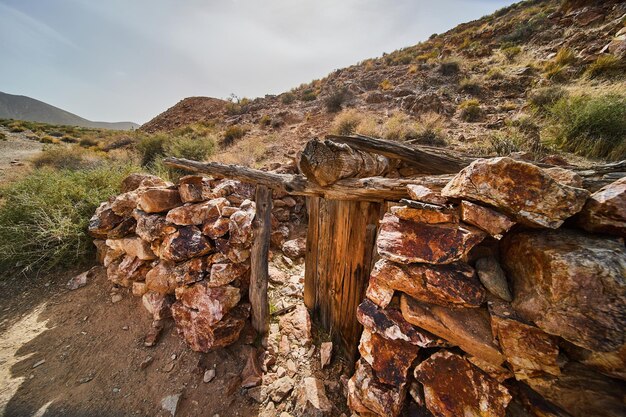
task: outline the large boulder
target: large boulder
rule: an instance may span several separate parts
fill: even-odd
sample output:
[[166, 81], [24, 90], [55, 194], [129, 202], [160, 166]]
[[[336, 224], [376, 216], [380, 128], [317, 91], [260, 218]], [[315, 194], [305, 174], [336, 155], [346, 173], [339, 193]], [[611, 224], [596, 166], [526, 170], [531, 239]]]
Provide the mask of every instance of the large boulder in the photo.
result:
[[138, 197], [138, 193], [134, 191], [130, 191], [132, 192], [123, 193], [119, 195], [114, 198], [111, 204], [111, 208], [115, 214], [123, 217], [127, 217], [131, 215], [134, 209], [136, 209]]
[[386, 213], [381, 223], [377, 244], [379, 254], [386, 259], [404, 264], [409, 263], [447, 264], [458, 261], [465, 257], [471, 248], [483, 240], [485, 233], [471, 226], [453, 223], [431, 224], [425, 224], [401, 219], [391, 213]]
[[579, 225], [584, 229], [590, 232], [606, 233], [620, 236], [626, 239], [626, 176], [604, 187], [592, 195], [587, 201], [579, 216]]
[[487, 375], [460, 356], [445, 350], [434, 354], [417, 366], [414, 372], [416, 380], [423, 385], [426, 406], [435, 416], [448, 417], [504, 417], [511, 397], [507, 389], [496, 380]]
[[466, 352], [494, 365], [500, 365], [505, 359], [498, 346], [493, 339], [489, 314], [485, 308], [451, 308], [418, 302], [405, 294], [401, 296], [401, 310], [404, 317], [408, 322], [444, 339], [454, 345], [458, 346]]
[[397, 264], [381, 258], [376, 264], [370, 276], [369, 287], [384, 286], [407, 294], [420, 301], [447, 306], [472, 307], [479, 307], [485, 301], [485, 291], [476, 276], [473, 269], [467, 264], [459, 263], [444, 265], [411, 264], [407, 265]]
[[532, 164], [504, 157], [489, 159], [480, 159], [473, 162], [453, 178], [442, 190], [442, 195], [447, 197], [464, 199], [484, 203], [502, 210], [519, 222], [531, 226], [538, 227], [557, 228], [561, 226], [563, 221], [581, 210], [589, 194], [586, 190], [565, 185], [558, 182], [540, 168]]
[[619, 348], [625, 343], [626, 327], [626, 251], [622, 240], [586, 235], [576, 231], [562, 229], [558, 231], [544, 231], [524, 232], [512, 235], [505, 243], [503, 250], [503, 260], [514, 288], [513, 306], [522, 318], [533, 322], [547, 333], [560, 336], [574, 344], [593, 351], [608, 352]]

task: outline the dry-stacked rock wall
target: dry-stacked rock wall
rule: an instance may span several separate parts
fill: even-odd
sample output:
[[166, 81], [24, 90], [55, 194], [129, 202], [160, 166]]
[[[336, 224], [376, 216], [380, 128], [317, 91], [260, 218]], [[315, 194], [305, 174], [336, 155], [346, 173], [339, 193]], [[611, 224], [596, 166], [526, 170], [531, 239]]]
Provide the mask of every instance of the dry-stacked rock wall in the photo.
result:
[[[89, 232], [95, 239], [99, 261], [106, 267], [108, 279], [116, 286], [130, 289], [133, 295], [142, 298], [142, 304], [155, 321], [146, 339], [147, 346], [154, 344], [161, 328], [161, 320], [173, 317], [178, 332], [193, 350], [205, 352], [213, 348], [226, 346], [237, 340], [250, 313], [250, 305], [247, 301], [250, 270], [250, 251], [253, 241], [253, 222], [256, 211], [253, 186], [229, 179], [219, 180], [194, 175], [183, 177], [174, 185], [154, 176], [135, 173], [124, 180], [121, 194], [100, 205], [89, 224]], [[274, 201], [273, 221], [278, 229], [293, 216], [304, 216], [302, 201], [286, 196], [277, 196]], [[289, 237], [292, 230], [282, 230], [277, 242], [282, 245]]]
[[625, 404], [626, 254], [623, 238], [626, 225], [626, 179], [621, 179], [593, 194], [581, 188], [578, 175], [564, 169], [548, 170], [508, 158], [496, 158], [476, 161], [456, 175], [440, 193], [418, 186], [408, 187], [412, 199], [390, 208], [381, 222], [377, 245], [380, 258], [372, 271], [365, 299], [358, 309], [357, 318], [364, 327], [359, 348], [361, 356], [348, 386], [348, 403], [353, 411], [363, 416], [398, 416], [403, 410], [426, 416], [626, 416]]

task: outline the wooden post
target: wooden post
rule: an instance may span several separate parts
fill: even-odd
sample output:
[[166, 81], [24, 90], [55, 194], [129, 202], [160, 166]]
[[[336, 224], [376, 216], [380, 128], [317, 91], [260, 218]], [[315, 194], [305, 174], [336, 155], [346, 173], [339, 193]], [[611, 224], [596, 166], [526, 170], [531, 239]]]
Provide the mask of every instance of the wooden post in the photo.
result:
[[330, 333], [335, 344], [351, 367], [354, 363], [362, 328], [356, 318], [356, 310], [363, 298], [371, 270], [378, 222], [380, 218], [382, 205], [378, 203], [334, 200], [313, 197], [309, 199], [309, 223], [305, 264], [305, 277], [304, 300], [313, 318], [323, 329]]
[[268, 270], [271, 224], [272, 191], [264, 185], [257, 185], [256, 190], [256, 216], [253, 224], [254, 236], [254, 241], [251, 252], [251, 272], [249, 294], [250, 301], [252, 308], [252, 324], [254, 329], [261, 335], [266, 335], [269, 330], [268, 274]]

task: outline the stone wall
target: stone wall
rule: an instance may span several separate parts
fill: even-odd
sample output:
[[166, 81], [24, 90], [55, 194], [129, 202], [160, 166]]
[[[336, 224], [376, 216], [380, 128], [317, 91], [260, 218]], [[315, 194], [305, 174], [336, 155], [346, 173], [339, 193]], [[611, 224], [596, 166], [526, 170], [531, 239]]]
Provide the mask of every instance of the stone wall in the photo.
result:
[[347, 385], [349, 407], [360, 416], [396, 416], [401, 414], [423, 416], [626, 416], [625, 404], [626, 254], [623, 239], [626, 235], [626, 179], [619, 180], [590, 195], [576, 174], [561, 168], [542, 169], [507, 157], [476, 161], [462, 171], [439, 193], [420, 186], [410, 186], [411, 200], [390, 208], [382, 219], [377, 244], [379, 259], [372, 271], [365, 299], [358, 309], [358, 319], [364, 327], [359, 348], [361, 356]]
[[[254, 186], [231, 180], [219, 180], [193, 175], [184, 177], [175, 185], [151, 175], [133, 174], [123, 181], [121, 194], [100, 205], [89, 224], [89, 233], [96, 239], [94, 243], [98, 249], [98, 259], [106, 268], [108, 278], [114, 285], [114, 292], [128, 288], [136, 297], [141, 297], [143, 306], [155, 320], [144, 342], [149, 346], [156, 342], [164, 320], [172, 316], [178, 332], [193, 350], [203, 352], [230, 344], [237, 340], [250, 313], [250, 305], [247, 300], [250, 270], [250, 249], [253, 242], [253, 222], [255, 215]], [[275, 196], [272, 223], [278, 235], [273, 237], [275, 244], [290, 246], [288, 239], [293, 231], [284, 223], [292, 223], [304, 215], [303, 201], [286, 196]]]

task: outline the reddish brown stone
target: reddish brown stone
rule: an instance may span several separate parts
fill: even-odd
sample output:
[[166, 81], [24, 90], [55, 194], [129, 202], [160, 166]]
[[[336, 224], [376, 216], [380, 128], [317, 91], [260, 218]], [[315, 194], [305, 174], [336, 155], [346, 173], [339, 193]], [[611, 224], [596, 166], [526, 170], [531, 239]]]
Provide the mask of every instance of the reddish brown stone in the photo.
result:
[[415, 377], [424, 387], [425, 402], [428, 409], [436, 416], [449, 417], [471, 416], [480, 417], [504, 417], [506, 408], [511, 398], [507, 389], [496, 380], [490, 377], [471, 364], [462, 357], [447, 351], [441, 351], [434, 354], [429, 358], [417, 366], [414, 372]]
[[406, 383], [409, 369], [412, 365], [417, 356], [419, 349], [418, 347], [407, 342], [395, 340], [389, 340], [365, 329], [362, 334], [359, 346], [359, 350], [361, 357], [369, 363], [378, 379], [383, 383], [398, 387]]
[[220, 217], [212, 221], [206, 221], [203, 225], [202, 229], [202, 233], [212, 239], [216, 239], [225, 236], [229, 231], [229, 218], [225, 217]]
[[206, 270], [207, 264], [207, 259], [202, 257], [193, 258], [187, 261], [176, 264], [174, 268], [174, 274], [178, 285], [188, 285], [192, 283], [200, 281], [205, 278], [207, 274]]
[[139, 173], [131, 174], [123, 180], [121, 185], [121, 189], [123, 193], [133, 191], [139, 188], [158, 187], [164, 187], [169, 186], [164, 180], [157, 176], [149, 174]]
[[485, 291], [475, 275], [473, 268], [466, 264], [458, 263], [447, 265], [436, 265], [416, 264], [402, 265], [381, 259], [376, 264], [371, 274], [370, 281], [378, 282], [389, 288], [406, 293], [417, 300], [446, 306], [477, 307], [485, 301]]
[[217, 198], [205, 202], [193, 204], [187, 204], [183, 206], [175, 208], [169, 211], [166, 218], [168, 222], [178, 225], [198, 225], [217, 220], [221, 215], [222, 208], [230, 204], [225, 198]]
[[134, 281], [143, 281], [150, 267], [146, 262], [136, 257], [128, 255], [124, 255], [110, 263], [107, 267], [107, 278], [114, 283], [124, 287], [130, 287]]
[[160, 260], [157, 265], [148, 272], [145, 279], [147, 289], [150, 291], [162, 294], [173, 294], [177, 286], [177, 281], [174, 269], [175, 265], [174, 262], [165, 260]]
[[604, 187], [592, 195], [588, 200], [579, 216], [579, 223], [582, 228], [590, 232], [606, 233], [612, 234], [626, 238], [626, 176]]
[[132, 283], [132, 289], [131, 291], [134, 297], [135, 296], [140, 297], [144, 295], [147, 291], [146, 285], [145, 282], [140, 282], [136, 281]]
[[575, 417], [601, 416], [606, 417], [623, 417], [626, 413], [626, 405], [624, 401], [624, 392], [626, 392], [626, 383], [603, 376], [580, 364], [574, 362], [570, 362], [563, 367], [560, 377], [547, 376], [534, 378], [525, 381], [531, 388], [550, 401], [556, 404]]
[[499, 382], [503, 382], [507, 379], [513, 378], [514, 376], [513, 372], [503, 366], [495, 365], [474, 356], [469, 355], [464, 358], [472, 364], [480, 369], [488, 375], [493, 378]]
[[292, 259], [296, 259], [300, 258], [304, 256], [306, 251], [306, 239], [302, 238], [296, 238], [298, 239], [293, 239], [285, 242], [282, 246], [282, 250], [285, 255]]
[[180, 178], [178, 185], [178, 188], [182, 202], [186, 203], [201, 202], [215, 197], [211, 190], [211, 179], [198, 175], [190, 175]]
[[138, 193], [135, 191], [130, 191], [132, 192], [123, 193], [119, 195], [114, 198], [111, 204], [111, 208], [115, 214], [124, 217], [129, 217], [136, 208], [137, 204], [138, 197]]
[[564, 168], [558, 167], [553, 167], [551, 168], [545, 168], [544, 171], [546, 173], [556, 181], [562, 184], [578, 188], [583, 188], [583, 182], [582, 177], [570, 170]]
[[253, 222], [255, 215], [255, 205], [253, 201], [246, 205], [246, 209], [241, 209], [230, 216], [229, 225], [229, 230], [230, 234], [229, 241], [232, 244], [251, 244], [253, 236], [252, 222]]
[[497, 301], [489, 302], [489, 309], [493, 334], [498, 338], [502, 351], [515, 374], [516, 379], [523, 380], [546, 373], [557, 376], [561, 374], [557, 360], [559, 350], [556, 338], [547, 334], [540, 329], [522, 322], [508, 303]]
[[450, 224], [422, 224], [400, 219], [390, 213], [386, 213], [381, 223], [377, 244], [378, 251], [382, 258], [401, 263], [413, 263], [446, 264], [458, 261], [465, 257], [471, 248], [484, 239], [485, 233], [468, 225]]
[[443, 205], [447, 203], [447, 198], [443, 197], [441, 194], [434, 191], [427, 187], [420, 185], [407, 185], [407, 190], [409, 195], [412, 200], [414, 200], [430, 204]]
[[225, 239], [216, 239], [215, 241], [216, 247], [218, 251], [226, 256], [228, 260], [234, 263], [241, 263], [246, 261], [250, 256], [250, 251], [248, 247], [240, 247], [237, 245], [231, 245], [229, 241]]
[[509, 219], [506, 215], [502, 214], [490, 209], [467, 201], [462, 201], [461, 206], [461, 217], [463, 221], [477, 227], [497, 239], [501, 239], [504, 233], [508, 231], [516, 223]]
[[158, 188], [151, 188], [140, 191], [139, 196], [137, 207], [147, 213], [157, 213], [164, 212], [179, 206], [182, 204], [178, 190], [174, 189]]
[[239, 337], [250, 311], [250, 304], [242, 304], [234, 308], [218, 322], [213, 321], [214, 317], [205, 311], [186, 307], [183, 303], [177, 302], [172, 307], [172, 312], [178, 333], [183, 337], [192, 350], [200, 352], [207, 352], [212, 349], [224, 347], [235, 342]]
[[98, 263], [103, 265], [107, 250], [110, 249], [106, 245], [105, 240], [100, 239], [96, 239], [92, 242], [96, 248], [96, 259]]
[[418, 223], [432, 224], [449, 223], [458, 223], [458, 215], [455, 211], [437, 206], [428, 204], [424, 204], [418, 203], [422, 206], [419, 208], [404, 206], [393, 206], [390, 208], [390, 212], [397, 217], [403, 220], [412, 221]]
[[613, 351], [607, 352], [596, 352], [585, 349], [572, 344], [562, 343], [564, 349], [568, 357], [589, 367], [596, 371], [614, 378], [618, 378], [622, 380], [626, 381], [626, 344]]
[[149, 243], [136, 236], [132, 237], [128, 237], [120, 239], [106, 239], [106, 245], [114, 251], [121, 251], [130, 256], [138, 258], [142, 260], [151, 260], [156, 259], [156, 255], [152, 251]]
[[129, 235], [135, 232], [136, 226], [136, 222], [134, 218], [130, 217], [129, 218], [125, 218], [122, 222], [112, 229], [107, 233], [107, 239], [120, 239]]
[[280, 317], [279, 322], [281, 333], [289, 335], [293, 339], [302, 344], [303, 344], [311, 340], [311, 320], [307, 308], [302, 304], [297, 304], [296, 308], [291, 312]]
[[282, 249], [283, 244], [286, 242], [289, 237], [290, 233], [289, 227], [283, 224], [279, 224], [276, 226], [272, 226], [270, 237], [270, 243], [272, 248], [278, 249]]
[[177, 261], [181, 261], [205, 255], [211, 252], [213, 248], [210, 242], [203, 236], [198, 228], [194, 226], [186, 226], [181, 228], [176, 232], [166, 236], [162, 243], [160, 253], [160, 257], [167, 260]]
[[480, 308], [451, 308], [418, 302], [403, 294], [401, 300], [401, 308], [403, 316], [408, 322], [444, 339], [454, 345], [458, 346], [466, 352], [490, 363], [499, 366], [505, 359], [499, 349], [498, 345], [494, 342], [491, 330], [490, 317], [486, 309]]
[[231, 206], [227, 206], [223, 208], [222, 212], [222, 216], [225, 217], [229, 217], [236, 212], [239, 211], [239, 207]]
[[589, 194], [586, 190], [572, 187], [558, 183], [540, 168], [527, 162], [519, 161], [506, 157], [487, 159], [478, 159], [465, 168], [447, 184], [442, 191], [442, 195], [453, 198], [461, 198], [484, 203], [490, 206], [496, 207], [510, 215], [519, 222], [531, 226], [558, 228], [565, 220], [581, 210]]
[[626, 288], [623, 283], [626, 272], [626, 251], [622, 240], [586, 235], [575, 231], [562, 229], [558, 231], [524, 232], [513, 235], [504, 244], [502, 256], [514, 288], [513, 306], [523, 319], [533, 322], [547, 333], [559, 336], [574, 344], [593, 351], [608, 352], [620, 348], [625, 342], [626, 317], [624, 313], [626, 305]]
[[260, 385], [262, 380], [262, 376], [263, 372], [259, 360], [258, 353], [256, 349], [252, 347], [248, 347], [248, 353], [245, 366], [244, 367], [241, 374], [241, 388], [251, 388]]
[[147, 291], [142, 297], [142, 303], [145, 309], [152, 315], [154, 320], [161, 320], [172, 316], [172, 310], [171, 312], [172, 302], [173, 302], [172, 297], [164, 294], [152, 291]]
[[241, 295], [239, 289], [231, 286], [226, 286], [213, 288], [208, 286], [206, 282], [199, 282], [190, 286], [180, 287], [176, 288], [176, 298], [183, 306], [194, 310], [203, 314], [203, 318], [209, 327], [221, 320], [224, 315], [234, 307], [239, 302]]
[[135, 230], [135, 233], [144, 240], [150, 242], [162, 239], [167, 235], [175, 232], [176, 230], [175, 226], [167, 222], [164, 216], [157, 214], [148, 214], [140, 210], [134, 210], [133, 215], [137, 222]]
[[100, 239], [106, 239], [109, 231], [122, 222], [123, 218], [114, 213], [110, 206], [110, 203], [104, 202], [97, 208], [95, 213], [89, 221], [88, 228], [88, 232], [92, 237]]
[[363, 359], [359, 359], [356, 365], [355, 373], [348, 382], [348, 406], [353, 410], [360, 413], [362, 416], [366, 413], [372, 413], [373, 415], [395, 417], [399, 415], [406, 397], [406, 386], [399, 387], [393, 387], [382, 383], [374, 376], [373, 371], [369, 364]]
[[478, 258], [475, 265], [477, 274], [481, 283], [490, 293], [506, 301], [510, 302], [512, 301], [512, 297], [505, 274], [496, 258], [492, 256]]
[[211, 267], [210, 277], [208, 283], [209, 286], [214, 287], [225, 285], [243, 276], [250, 268], [248, 264], [240, 263], [235, 264], [231, 263], [222, 263], [218, 264], [213, 264]]
[[446, 346], [446, 343], [430, 334], [417, 328], [405, 320], [400, 311], [394, 308], [388, 308], [384, 309], [380, 308], [366, 298], [359, 306], [357, 310], [357, 320], [367, 329], [389, 340], [394, 340], [403, 341], [419, 347], [425, 348]]

